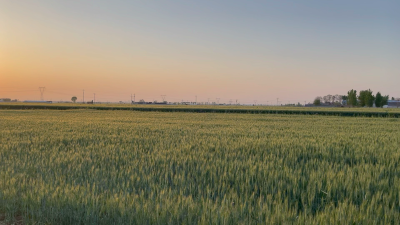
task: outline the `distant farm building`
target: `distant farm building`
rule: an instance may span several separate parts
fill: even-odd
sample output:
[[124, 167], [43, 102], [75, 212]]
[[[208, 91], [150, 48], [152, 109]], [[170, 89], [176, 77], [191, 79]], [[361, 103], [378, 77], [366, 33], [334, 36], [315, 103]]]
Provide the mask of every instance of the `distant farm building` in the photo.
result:
[[388, 100], [388, 104], [383, 107], [385, 108], [400, 108], [400, 100]]

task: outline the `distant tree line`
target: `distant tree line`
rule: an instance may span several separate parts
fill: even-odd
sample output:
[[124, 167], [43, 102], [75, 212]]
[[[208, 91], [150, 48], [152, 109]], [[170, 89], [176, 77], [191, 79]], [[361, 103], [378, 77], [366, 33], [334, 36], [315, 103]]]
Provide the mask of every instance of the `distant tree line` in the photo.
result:
[[[361, 90], [357, 96], [357, 91], [352, 89], [347, 92], [347, 95], [327, 95], [323, 97], [318, 96], [315, 99], [313, 104], [317, 106], [322, 104], [339, 105], [346, 105], [356, 107], [354, 106], [367, 107], [373, 107], [375, 103], [375, 107], [382, 107], [388, 104], [389, 95], [383, 95], [379, 92], [375, 95], [373, 95], [373, 91], [369, 89], [367, 90]], [[393, 97], [392, 100], [396, 100]]]
[[324, 97], [319, 96], [315, 98], [314, 103], [314, 105], [319, 105], [323, 104], [330, 105], [341, 105], [344, 96], [336, 94], [337, 95], [333, 95], [329, 94], [330, 95], [322, 96]]

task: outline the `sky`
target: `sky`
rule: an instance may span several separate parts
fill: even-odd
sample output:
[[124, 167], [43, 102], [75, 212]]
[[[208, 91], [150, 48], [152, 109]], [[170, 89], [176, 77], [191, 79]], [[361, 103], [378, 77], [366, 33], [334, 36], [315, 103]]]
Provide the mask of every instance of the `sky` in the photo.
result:
[[107, 1], [103, 0], [59, 1], [46, 0], [26, 1], [16, 1], [0, 0], [0, 97], [24, 100], [40, 100], [39, 87], [45, 87], [44, 100], [65, 101], [76, 95], [81, 102], [85, 89], [85, 101], [91, 101], [96, 94], [96, 101], [130, 101], [131, 94], [135, 94], [135, 100], [161, 101], [164, 94], [167, 101], [195, 101], [202, 102], [211, 101], [248, 103], [267, 104], [285, 103], [310, 102], [316, 97], [331, 94], [346, 94], [349, 89], [379, 91], [385, 95], [400, 97], [400, 1], [343, 0], [331, 1], [312, 0], [250, 1], [192, 1], [184, 0], [162, 1]]

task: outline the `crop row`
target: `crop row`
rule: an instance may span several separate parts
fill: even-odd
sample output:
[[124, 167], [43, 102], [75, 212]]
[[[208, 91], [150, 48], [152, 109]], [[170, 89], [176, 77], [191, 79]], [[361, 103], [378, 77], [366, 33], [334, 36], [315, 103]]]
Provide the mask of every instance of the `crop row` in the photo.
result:
[[358, 117], [381, 117], [400, 118], [400, 111], [394, 111], [384, 110], [376, 111], [369, 111], [357, 109], [352, 110], [348, 110], [326, 109], [322, 110], [316, 109], [310, 109], [308, 110], [303, 108], [299, 109], [295, 108], [287, 108], [281, 109], [277, 107], [268, 107], [254, 108], [252, 109], [248, 107], [241, 108], [217, 107], [172, 107], [168, 106], [156, 107], [149, 107], [147, 106], [143, 107], [137, 106], [133, 107], [121, 106], [105, 106], [103, 105], [99, 106], [77, 105], [54, 105], [46, 104], [48, 105], [41, 104], [37, 105], [33, 104], [18, 104], [14, 105], [10, 104], [0, 104], [0, 109], [36, 109], [59, 110], [82, 109], [109, 110], [125, 110], [132, 111], [155, 112], [178, 112], [201, 113], [232, 113], [255, 114], [277, 114], [300, 115], [312, 115], [335, 116]]

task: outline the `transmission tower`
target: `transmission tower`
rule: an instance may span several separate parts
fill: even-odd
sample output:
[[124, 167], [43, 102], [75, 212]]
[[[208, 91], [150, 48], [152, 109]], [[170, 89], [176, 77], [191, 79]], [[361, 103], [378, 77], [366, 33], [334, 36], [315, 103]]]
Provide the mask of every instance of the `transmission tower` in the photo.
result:
[[39, 87], [39, 90], [41, 95], [41, 99], [43, 102], [44, 98], [43, 96], [45, 89], [45, 87]]
[[163, 102], [165, 102], [166, 95], [161, 95]]

